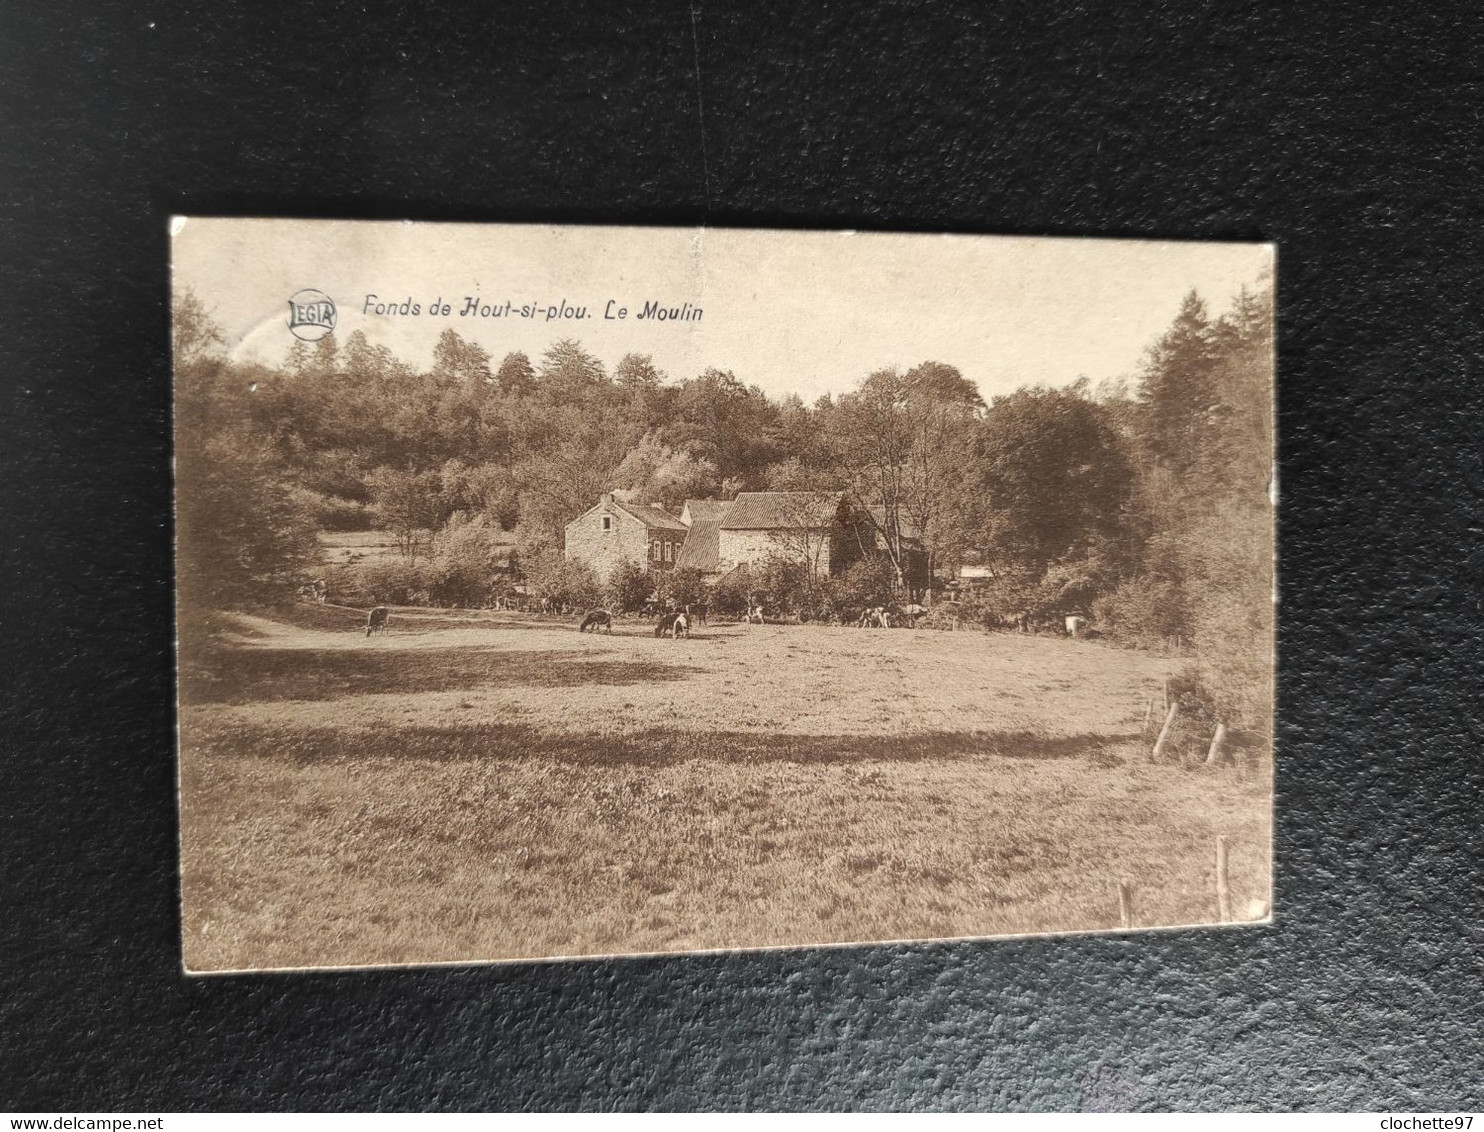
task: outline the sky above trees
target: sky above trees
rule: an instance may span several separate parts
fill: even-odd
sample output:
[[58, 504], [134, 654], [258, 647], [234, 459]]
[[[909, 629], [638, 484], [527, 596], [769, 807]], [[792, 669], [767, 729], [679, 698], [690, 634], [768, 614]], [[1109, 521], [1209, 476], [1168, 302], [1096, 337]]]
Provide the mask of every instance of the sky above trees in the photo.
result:
[[[171, 248], [177, 293], [191, 289], [223, 331], [232, 357], [277, 366], [293, 343], [284, 321], [287, 297], [305, 286], [320, 289], [336, 300], [340, 341], [358, 330], [414, 367], [431, 367], [439, 334], [450, 326], [497, 358], [518, 350], [536, 358], [556, 338], [573, 337], [611, 368], [627, 353], [646, 353], [670, 379], [690, 378], [718, 364], [774, 397], [844, 393], [881, 366], [910, 367], [929, 357], [951, 360], [987, 399], [1030, 383], [1059, 384], [1135, 375], [1147, 346], [1168, 326], [1192, 286], [1219, 310], [1239, 291], [1269, 281], [1274, 253], [1270, 245], [707, 229], [576, 228], [224, 219], [194, 219], [181, 226]], [[585, 320], [459, 317], [469, 295], [489, 304], [586, 307]], [[669, 307], [690, 303], [705, 311], [701, 321], [660, 322], [636, 317], [648, 299]], [[363, 309], [368, 294], [387, 304], [410, 300], [423, 310], [418, 316], [378, 316]], [[437, 298], [452, 308], [448, 316], [427, 313]], [[603, 318], [627, 308], [627, 319]]]

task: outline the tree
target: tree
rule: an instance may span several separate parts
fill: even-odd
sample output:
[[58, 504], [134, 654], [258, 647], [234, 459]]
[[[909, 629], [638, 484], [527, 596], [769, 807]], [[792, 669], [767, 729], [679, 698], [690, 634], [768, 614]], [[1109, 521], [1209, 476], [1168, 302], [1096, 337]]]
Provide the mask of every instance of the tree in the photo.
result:
[[337, 372], [339, 365], [339, 347], [335, 336], [332, 331], [316, 341], [310, 354], [308, 373], [314, 377], [320, 378], [329, 377]]
[[983, 411], [986, 407], [977, 386], [963, 375], [956, 367], [942, 362], [926, 361], [912, 368], [904, 377], [910, 395], [940, 404], [961, 405], [970, 410]]
[[705, 589], [702, 572], [693, 568], [681, 567], [659, 574], [655, 580], [657, 584], [655, 588], [660, 600], [679, 609], [701, 602], [705, 596]]
[[1075, 391], [1033, 387], [994, 399], [983, 421], [981, 451], [983, 481], [988, 500], [989, 526], [983, 542], [995, 561], [1039, 575], [1060, 558], [1085, 550], [1094, 536], [1116, 537], [1124, 518], [1133, 480], [1123, 446], [1096, 404]]
[[368, 485], [377, 517], [383, 528], [395, 534], [402, 557], [411, 562], [447, 516], [442, 495], [442, 475], [436, 471], [418, 473], [410, 469], [380, 467], [368, 475]]
[[178, 585], [182, 603], [198, 609], [231, 607], [288, 596], [315, 561], [318, 549], [313, 521], [282, 475], [271, 446], [244, 428], [235, 427], [207, 436], [182, 436], [177, 446], [177, 499]]
[[511, 469], [519, 494], [522, 526], [541, 528], [545, 541], [560, 547], [565, 524], [593, 505], [601, 493], [611, 489], [633, 439], [623, 432], [614, 430], [600, 415], [587, 413], [575, 406], [562, 406], [541, 412], [535, 428], [525, 434], [524, 453]]
[[1198, 682], [1192, 691], [1217, 720], [1265, 729], [1271, 714], [1273, 515], [1268, 492], [1271, 477], [1273, 337], [1271, 292], [1242, 290], [1214, 324], [1192, 295], [1150, 353], [1141, 388], [1142, 440], [1151, 459], [1144, 491], [1147, 528], [1142, 576], [1119, 594], [1126, 621], [1140, 621], [1140, 597], [1147, 593], [1162, 594], [1162, 607], [1142, 615], [1143, 621], [1178, 632], [1195, 648]]
[[219, 357], [221, 351], [225, 346], [225, 339], [220, 329], [211, 318], [204, 305], [191, 289], [187, 288], [176, 301], [172, 313], [172, 347], [175, 369], [188, 368]]
[[539, 387], [546, 400], [554, 405], [585, 404], [607, 379], [601, 362], [582, 348], [579, 342], [573, 339], [562, 339], [552, 345], [543, 355], [539, 371]]
[[478, 399], [489, 391], [495, 380], [490, 371], [490, 353], [477, 343], [465, 340], [451, 327], [442, 332], [434, 348], [433, 378], [442, 385], [459, 385]]
[[735, 477], [749, 484], [759, 483], [766, 467], [782, 455], [775, 447], [777, 409], [756, 386], [745, 386], [734, 374], [710, 367], [698, 377], [682, 383], [676, 393], [672, 421], [664, 431], [665, 442], [672, 448], [683, 449], [715, 465], [720, 477]]
[[499, 392], [504, 396], [517, 397], [527, 396], [535, 390], [536, 386], [535, 372], [526, 353], [515, 351], [507, 354], [502, 361], [494, 379]]
[[656, 390], [665, 382], [664, 374], [655, 366], [651, 354], [627, 353], [614, 369], [614, 382], [621, 388], [628, 390]]
[[1180, 474], [1195, 464], [1212, 420], [1211, 411], [1217, 402], [1213, 386], [1213, 331], [1205, 303], [1193, 289], [1185, 297], [1171, 327], [1147, 352], [1140, 380], [1140, 401], [1143, 408], [1142, 440], [1147, 451]]
[[852, 492], [874, 524], [901, 585], [914, 539], [938, 556], [958, 553], [967, 537], [968, 516], [972, 514], [977, 410], [981, 403], [977, 391], [953, 368], [939, 363], [926, 363], [905, 374], [893, 368], [871, 373], [854, 393], [842, 397], [829, 414], [837, 467], [850, 471]]
[[790, 493], [779, 502], [781, 524], [773, 537], [780, 551], [772, 557], [797, 569], [788, 575], [793, 581], [789, 584], [800, 593], [812, 597], [827, 573], [827, 556], [840, 501], [839, 493], [827, 491], [798, 491]]
[[715, 465], [710, 461], [686, 451], [675, 451], [664, 445], [655, 434], [647, 434], [625, 457], [613, 477], [613, 486], [632, 492], [635, 499], [652, 500], [657, 497], [667, 509], [679, 511], [687, 498], [709, 498], [717, 492], [720, 482]]
[[986, 408], [977, 388], [954, 367], [939, 362], [925, 362], [905, 374], [906, 396], [905, 414], [911, 438], [907, 451], [908, 466], [902, 481], [901, 515], [906, 518], [930, 556], [930, 570], [940, 562], [956, 563], [973, 540], [973, 530], [982, 523], [984, 499], [979, 484], [977, 421]]
[[446, 462], [441, 471], [442, 496], [445, 506], [452, 512], [461, 511], [482, 516], [493, 525], [507, 530], [513, 528], [519, 516], [517, 485], [509, 470], [499, 465], [468, 465], [456, 458]]
[[602, 598], [602, 588], [592, 570], [584, 563], [567, 560], [559, 549], [547, 547], [522, 556], [521, 567], [526, 583], [538, 596], [556, 603], [583, 609], [595, 607]]
[[177, 299], [171, 316], [177, 403], [176, 445], [178, 585], [182, 606], [195, 611], [276, 599], [290, 593], [318, 556], [314, 525], [300, 495], [290, 481], [271, 437], [256, 425], [246, 403], [254, 382], [222, 357], [225, 338], [195, 295], [189, 290]]
[[482, 515], [468, 516], [455, 513], [433, 539], [431, 556], [432, 569], [427, 572], [432, 599], [443, 604], [478, 605], [487, 603], [493, 593], [501, 545], [499, 528]]

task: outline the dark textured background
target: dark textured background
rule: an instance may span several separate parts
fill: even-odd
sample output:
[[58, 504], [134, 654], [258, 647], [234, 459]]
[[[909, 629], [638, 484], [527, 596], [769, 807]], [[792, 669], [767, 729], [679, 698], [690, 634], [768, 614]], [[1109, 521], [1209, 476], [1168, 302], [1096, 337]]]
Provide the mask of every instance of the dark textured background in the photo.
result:
[[[0, 553], [4, 571], [4, 872], [0, 1108], [639, 1107], [1067, 1108], [1091, 1097], [1144, 1108], [1479, 1108], [1481, 1008], [1479, 501], [1481, 23], [1463, 5], [1328, 6], [961, 4], [717, 6], [397, 5], [379, 16], [356, 4], [241, 5], [6, 1], [0, 7]], [[1283, 607], [1277, 924], [1267, 929], [491, 968], [185, 980], [177, 971], [165, 218], [171, 211], [737, 224], [1278, 240], [1280, 245]]]

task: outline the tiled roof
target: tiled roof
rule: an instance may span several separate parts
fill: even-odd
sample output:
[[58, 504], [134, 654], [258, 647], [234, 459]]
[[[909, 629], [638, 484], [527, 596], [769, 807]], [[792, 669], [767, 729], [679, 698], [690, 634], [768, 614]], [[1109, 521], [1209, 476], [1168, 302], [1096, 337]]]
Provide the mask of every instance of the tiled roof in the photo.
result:
[[746, 530], [817, 529], [830, 526], [834, 521], [842, 496], [839, 492], [743, 492], [736, 497], [721, 524], [723, 530]]
[[688, 511], [692, 522], [714, 521], [721, 522], [731, 505], [731, 501], [712, 499], [687, 499], [684, 504], [683, 513]]
[[713, 572], [719, 567], [721, 519], [694, 519], [674, 564], [676, 568], [693, 568], [705, 573]]
[[609, 505], [634, 517], [649, 527], [655, 527], [670, 530], [683, 531], [687, 530], [686, 526], [675, 516], [657, 507], [629, 504], [615, 500]]

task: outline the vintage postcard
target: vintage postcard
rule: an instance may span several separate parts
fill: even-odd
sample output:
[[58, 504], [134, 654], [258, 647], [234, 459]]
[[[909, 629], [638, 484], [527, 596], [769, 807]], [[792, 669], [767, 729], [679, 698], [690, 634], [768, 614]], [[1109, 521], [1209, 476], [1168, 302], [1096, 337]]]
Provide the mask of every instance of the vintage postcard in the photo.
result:
[[972, 938], [1264, 922], [1271, 916], [1274, 627], [1274, 250], [1272, 245], [744, 230], [179, 218], [172, 220], [182, 894], [185, 967], [192, 973], [467, 962]]

